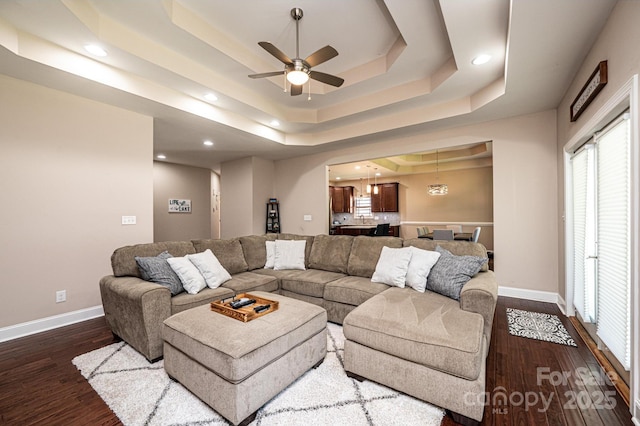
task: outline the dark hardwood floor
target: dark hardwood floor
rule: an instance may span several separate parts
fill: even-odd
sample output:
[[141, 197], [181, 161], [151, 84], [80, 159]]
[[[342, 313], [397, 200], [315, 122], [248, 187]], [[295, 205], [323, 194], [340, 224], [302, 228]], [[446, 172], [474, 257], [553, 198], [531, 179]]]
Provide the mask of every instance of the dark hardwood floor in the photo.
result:
[[[482, 425], [632, 425], [628, 408], [613, 386], [605, 382], [602, 370], [567, 318], [552, 304], [500, 297], [498, 302], [490, 351], [487, 361], [487, 393], [489, 401]], [[113, 338], [103, 318], [100, 318], [0, 344], [0, 424], [5, 425], [115, 425], [121, 423], [70, 362], [76, 356], [112, 343]], [[505, 310], [509, 307], [558, 315], [578, 344], [578, 348], [523, 338], [509, 335]], [[450, 418], [445, 417], [443, 426], [456, 425]], [[506, 404], [499, 403], [506, 398]]]

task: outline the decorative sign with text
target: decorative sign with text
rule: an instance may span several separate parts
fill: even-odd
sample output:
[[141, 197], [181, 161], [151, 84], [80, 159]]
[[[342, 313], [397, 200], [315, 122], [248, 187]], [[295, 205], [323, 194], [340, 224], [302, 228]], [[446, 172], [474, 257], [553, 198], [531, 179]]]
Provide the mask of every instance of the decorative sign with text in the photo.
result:
[[575, 122], [588, 106], [607, 83], [608, 74], [607, 69], [607, 61], [601, 61], [596, 68], [587, 81], [570, 107], [570, 121]]
[[191, 213], [191, 200], [181, 199], [169, 199], [168, 212], [171, 213]]

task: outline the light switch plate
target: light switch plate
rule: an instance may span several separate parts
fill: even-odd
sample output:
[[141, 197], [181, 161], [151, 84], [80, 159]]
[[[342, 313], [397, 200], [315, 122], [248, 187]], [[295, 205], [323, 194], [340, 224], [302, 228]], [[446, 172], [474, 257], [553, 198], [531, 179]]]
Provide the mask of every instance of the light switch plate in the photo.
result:
[[303, 219], [305, 220], [303, 221], [311, 221], [312, 219], [312, 215], [304, 215]]
[[122, 216], [122, 225], [135, 225], [136, 223], [136, 216]]

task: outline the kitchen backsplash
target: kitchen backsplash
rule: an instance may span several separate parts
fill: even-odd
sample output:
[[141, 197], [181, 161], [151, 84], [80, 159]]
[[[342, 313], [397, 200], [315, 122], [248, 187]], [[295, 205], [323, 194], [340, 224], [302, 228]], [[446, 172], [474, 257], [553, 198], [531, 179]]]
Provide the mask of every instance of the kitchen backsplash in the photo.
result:
[[360, 218], [350, 213], [332, 213], [332, 225], [373, 225], [381, 223], [389, 223], [394, 226], [396, 225], [400, 225], [400, 213], [374, 213], [372, 218]]

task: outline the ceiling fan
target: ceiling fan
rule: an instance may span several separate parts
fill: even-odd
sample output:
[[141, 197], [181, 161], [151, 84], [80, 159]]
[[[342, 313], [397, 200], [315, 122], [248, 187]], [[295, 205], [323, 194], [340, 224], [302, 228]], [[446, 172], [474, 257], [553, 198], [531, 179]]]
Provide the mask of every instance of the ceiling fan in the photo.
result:
[[301, 59], [299, 55], [299, 22], [303, 16], [303, 11], [299, 8], [293, 8], [290, 13], [292, 18], [296, 21], [296, 56], [293, 60], [272, 44], [263, 40], [257, 44], [283, 63], [285, 67], [283, 71], [261, 73], [249, 75], [250, 78], [261, 78], [274, 76], [284, 74], [291, 85], [291, 96], [301, 95], [302, 91], [302, 87], [310, 78], [336, 87], [340, 87], [344, 83], [344, 79], [325, 73], [314, 71], [311, 68], [327, 61], [338, 55], [338, 52], [332, 47], [328, 45], [318, 50], [304, 59]]

